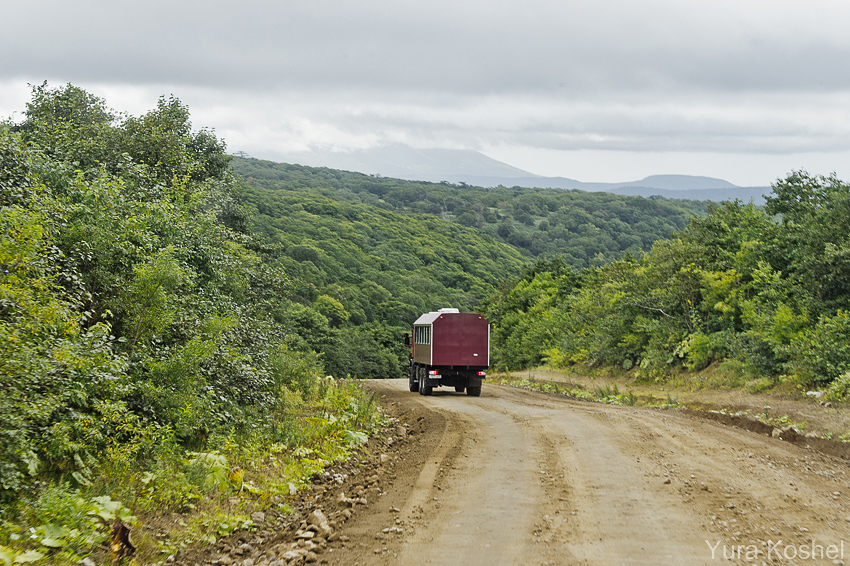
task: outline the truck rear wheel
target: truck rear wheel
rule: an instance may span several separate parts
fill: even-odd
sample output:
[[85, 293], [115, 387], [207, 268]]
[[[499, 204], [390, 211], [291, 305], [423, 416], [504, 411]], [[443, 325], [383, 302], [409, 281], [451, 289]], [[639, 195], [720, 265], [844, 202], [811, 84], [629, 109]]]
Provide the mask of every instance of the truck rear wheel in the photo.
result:
[[414, 365], [414, 370], [416, 373], [417, 382], [416, 385], [416, 389], [420, 395], [424, 395], [423, 387], [422, 386], [424, 382], [425, 373], [422, 367], [418, 365]]
[[409, 369], [409, 390], [412, 392], [418, 392], [419, 388], [419, 384], [418, 380], [414, 380], [415, 373], [417, 372], [417, 366], [413, 365]]
[[481, 388], [480, 386], [478, 387], [471, 387], [467, 388], [466, 392], [468, 396], [480, 396], [481, 392]]

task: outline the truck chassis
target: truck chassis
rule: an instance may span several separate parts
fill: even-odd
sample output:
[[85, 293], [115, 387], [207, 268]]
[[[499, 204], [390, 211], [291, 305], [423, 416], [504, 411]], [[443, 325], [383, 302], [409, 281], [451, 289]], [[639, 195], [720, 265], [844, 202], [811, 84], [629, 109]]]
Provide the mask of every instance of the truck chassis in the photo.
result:
[[457, 392], [465, 392], [470, 396], [480, 396], [483, 381], [486, 376], [485, 367], [445, 367], [422, 365], [412, 362], [409, 369], [409, 388], [411, 392], [418, 392], [422, 395], [431, 395], [434, 387], [447, 386], [453, 386]]

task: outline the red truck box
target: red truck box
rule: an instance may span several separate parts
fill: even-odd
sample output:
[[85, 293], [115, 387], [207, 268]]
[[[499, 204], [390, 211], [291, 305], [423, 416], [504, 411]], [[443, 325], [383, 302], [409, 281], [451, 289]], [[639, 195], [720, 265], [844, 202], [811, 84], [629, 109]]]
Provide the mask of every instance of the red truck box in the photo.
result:
[[475, 313], [461, 313], [456, 309], [440, 309], [439, 311], [426, 313], [419, 317], [413, 324], [413, 339], [410, 375], [410, 389], [425, 395], [431, 394], [432, 388], [446, 385], [453, 386], [459, 391], [465, 391], [470, 395], [476, 396], [480, 394], [482, 380], [486, 377], [485, 371], [489, 364], [489, 324], [482, 315]]

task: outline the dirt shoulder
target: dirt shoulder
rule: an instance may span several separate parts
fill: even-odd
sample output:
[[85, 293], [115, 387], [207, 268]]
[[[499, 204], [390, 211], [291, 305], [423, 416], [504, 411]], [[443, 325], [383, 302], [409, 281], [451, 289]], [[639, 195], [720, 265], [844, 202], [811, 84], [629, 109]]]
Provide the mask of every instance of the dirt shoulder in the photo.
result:
[[732, 414], [740, 413], [752, 416], [767, 417], [771, 420], [781, 419], [787, 425], [795, 425], [803, 433], [820, 437], [827, 436], [837, 440], [841, 435], [850, 434], [850, 406], [826, 401], [795, 387], [785, 386], [764, 392], [752, 393], [743, 388], [718, 388], [688, 389], [668, 384], [653, 384], [639, 383], [627, 376], [596, 376], [544, 369], [536, 369], [506, 374], [493, 373], [491, 377], [495, 379], [506, 378], [558, 383], [564, 386], [578, 386], [591, 393], [603, 388], [612, 389], [615, 385], [622, 393], [632, 391], [645, 402], [650, 398], [661, 404], [669, 398], [684, 408], [708, 411], [721, 411]]
[[335, 466], [315, 479], [312, 490], [298, 494], [288, 503], [297, 510], [294, 514], [283, 515], [271, 508], [251, 516], [257, 526], [254, 532], [241, 531], [220, 540], [214, 545], [193, 547], [180, 551], [162, 563], [177, 566], [211, 565], [216, 566], [285, 566], [311, 563], [334, 564], [364, 563], [363, 558], [374, 559], [379, 554], [390, 553], [385, 543], [404, 533], [404, 525], [395, 506], [408, 499], [427, 460], [442, 438], [447, 420], [437, 412], [393, 402], [383, 395], [382, 403], [393, 424], [371, 439], [365, 449], [349, 461]]

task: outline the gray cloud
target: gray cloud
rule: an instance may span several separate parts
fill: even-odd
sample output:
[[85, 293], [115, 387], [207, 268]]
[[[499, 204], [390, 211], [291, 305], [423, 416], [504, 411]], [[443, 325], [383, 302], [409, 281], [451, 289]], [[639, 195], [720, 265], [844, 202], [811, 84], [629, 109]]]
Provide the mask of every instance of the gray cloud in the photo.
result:
[[800, 21], [800, 15], [812, 6], [783, 3], [575, 1], [498, 2], [486, 1], [413, 3], [364, 0], [356, 3], [323, 1], [285, 2], [166, 2], [126, 3], [96, 0], [82, 3], [39, 0], [16, 6], [19, 21], [32, 23], [7, 30], [0, 41], [4, 53], [16, 53], [3, 63], [7, 74], [40, 72], [52, 76], [69, 72], [87, 81], [143, 81], [229, 88], [243, 86], [267, 87], [408, 89], [474, 93], [566, 91], [577, 93], [622, 89], [656, 92], [666, 89], [840, 90], [850, 86], [850, 73], [845, 72], [850, 46], [843, 34], [830, 34], [830, 18], [850, 16], [846, 8], [823, 10], [817, 26]]
[[850, 122], [846, 103], [850, 98], [850, 37], [843, 28], [850, 19], [850, 5], [843, 1], [823, 0], [815, 4], [786, 0], [647, 0], [411, 1], [398, 0], [246, 2], [153, 0], [146, 2], [36, 0], [13, 5], [13, 22], [0, 37], [0, 112], [21, 111], [19, 90], [26, 81], [72, 82], [91, 89], [118, 109], [139, 112], [151, 107], [159, 94], [175, 94], [191, 106], [195, 124], [214, 126], [232, 148], [250, 151], [303, 149], [312, 145], [344, 149], [400, 142], [422, 147], [519, 147], [557, 152], [700, 152], [781, 155], [840, 152], [850, 149]]

